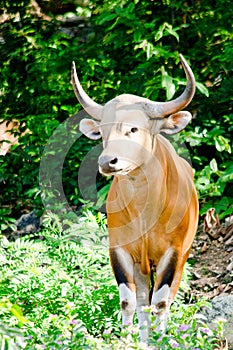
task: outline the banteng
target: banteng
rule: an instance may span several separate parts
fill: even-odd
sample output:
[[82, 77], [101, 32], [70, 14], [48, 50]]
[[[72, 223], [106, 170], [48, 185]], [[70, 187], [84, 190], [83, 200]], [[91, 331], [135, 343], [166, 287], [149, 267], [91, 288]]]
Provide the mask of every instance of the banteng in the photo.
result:
[[[103, 141], [103, 151], [98, 160], [100, 172], [105, 175], [113, 175], [113, 181], [108, 195], [106, 207], [110, 246], [110, 257], [111, 263], [119, 289], [123, 325], [131, 324], [135, 310], [137, 310], [140, 329], [140, 337], [142, 341], [147, 341], [149, 324], [148, 313], [143, 311], [145, 306], [152, 305], [153, 311], [156, 315], [161, 332], [165, 330], [170, 305], [176, 295], [181, 279], [183, 267], [187, 259], [196, 232], [198, 220], [198, 201], [193, 182], [193, 172], [189, 164], [182, 158], [178, 156], [170, 142], [159, 133], [174, 134], [185, 128], [192, 118], [188, 111], [180, 111], [189, 104], [195, 92], [195, 81], [193, 73], [181, 54], [180, 59], [186, 75], [187, 82], [185, 90], [180, 97], [168, 102], [153, 102], [148, 99], [128, 94], [120, 95], [102, 106], [93, 101], [82, 88], [78, 79], [74, 62], [72, 70], [72, 82], [76, 96], [83, 107], [89, 115], [95, 119], [83, 119], [80, 123], [80, 131], [89, 138], [97, 140], [102, 137]], [[150, 287], [151, 276], [154, 272], [156, 276], [151, 292]]]

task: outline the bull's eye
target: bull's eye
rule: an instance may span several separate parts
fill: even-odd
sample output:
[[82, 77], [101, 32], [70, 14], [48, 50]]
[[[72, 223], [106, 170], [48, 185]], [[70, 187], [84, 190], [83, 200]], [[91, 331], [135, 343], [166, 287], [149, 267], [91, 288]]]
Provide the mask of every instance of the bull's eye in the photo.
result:
[[94, 131], [91, 133], [95, 136], [100, 136], [102, 134], [98, 131]]
[[131, 133], [135, 133], [138, 132], [138, 128], [137, 127], [133, 127], [132, 129], [131, 127]]

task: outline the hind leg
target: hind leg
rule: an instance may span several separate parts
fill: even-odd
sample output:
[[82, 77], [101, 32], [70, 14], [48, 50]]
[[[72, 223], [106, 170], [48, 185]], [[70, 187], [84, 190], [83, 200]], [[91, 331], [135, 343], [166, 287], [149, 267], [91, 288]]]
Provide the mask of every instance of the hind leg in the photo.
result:
[[169, 315], [169, 311], [171, 303], [176, 295], [182, 276], [183, 267], [188, 255], [187, 253], [183, 257], [180, 251], [180, 253], [172, 248], [169, 248], [160, 260], [156, 270], [156, 279], [152, 296], [151, 304], [154, 306], [154, 311], [157, 316], [158, 330], [164, 332], [166, 328], [167, 319]]
[[141, 269], [141, 264], [135, 264], [134, 269], [134, 278], [136, 286], [136, 290], [137, 308], [136, 307], [137, 312], [138, 320], [140, 331], [140, 340], [143, 342], [147, 342], [149, 334], [149, 328], [150, 324], [149, 319], [149, 313], [144, 311], [144, 308], [149, 305], [149, 291], [150, 279], [150, 275], [146, 275], [142, 274]]

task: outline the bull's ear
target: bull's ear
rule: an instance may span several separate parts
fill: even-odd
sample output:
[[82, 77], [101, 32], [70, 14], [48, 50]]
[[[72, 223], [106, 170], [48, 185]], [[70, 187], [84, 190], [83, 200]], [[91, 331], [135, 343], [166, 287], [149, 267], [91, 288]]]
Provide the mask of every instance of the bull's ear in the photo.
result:
[[169, 116], [169, 117], [164, 119], [164, 122], [161, 127], [160, 131], [169, 134], [174, 134], [179, 132], [185, 128], [192, 118], [192, 116], [190, 112], [186, 111], [182, 111], [178, 112]]
[[84, 135], [93, 140], [97, 140], [97, 139], [101, 138], [101, 134], [99, 130], [99, 124], [95, 121], [91, 119], [83, 119], [80, 121], [79, 128], [79, 129]]

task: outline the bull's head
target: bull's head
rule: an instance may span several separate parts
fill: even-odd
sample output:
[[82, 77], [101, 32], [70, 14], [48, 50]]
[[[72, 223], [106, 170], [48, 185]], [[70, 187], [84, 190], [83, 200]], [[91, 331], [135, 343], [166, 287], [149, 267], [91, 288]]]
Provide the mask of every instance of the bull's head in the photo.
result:
[[82, 119], [79, 127], [81, 132], [91, 139], [97, 140], [102, 137], [104, 150], [99, 158], [99, 168], [100, 172], [106, 175], [115, 174], [127, 174], [144, 164], [147, 160], [156, 144], [156, 135], [161, 131], [171, 135], [184, 129], [192, 118], [189, 112], [181, 110], [187, 106], [192, 99], [195, 92], [195, 79], [191, 69], [181, 54], [180, 56], [181, 62], [186, 74], [187, 83], [184, 92], [177, 98], [171, 101], [165, 102], [155, 102], [145, 98], [128, 94], [121, 95], [109, 101], [103, 106], [96, 103], [85, 93], [79, 81], [74, 62], [72, 69], [72, 84], [77, 98], [88, 114], [96, 120], [90, 119]]

